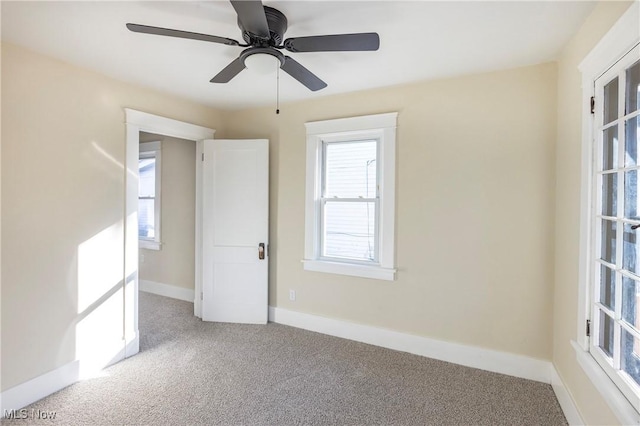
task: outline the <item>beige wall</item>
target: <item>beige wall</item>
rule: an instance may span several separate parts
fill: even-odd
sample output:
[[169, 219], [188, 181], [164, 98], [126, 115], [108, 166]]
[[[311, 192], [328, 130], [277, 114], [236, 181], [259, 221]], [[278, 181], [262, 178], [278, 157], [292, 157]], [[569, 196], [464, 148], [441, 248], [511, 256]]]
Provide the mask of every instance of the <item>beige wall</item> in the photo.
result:
[[[122, 285], [122, 231], [124, 192], [125, 117], [123, 108], [127, 107], [219, 129], [222, 123], [219, 111], [160, 93], [125, 84], [8, 44], [2, 44], [2, 229], [2, 391], [73, 361], [78, 353], [78, 328], [102, 309], [91, 303], [109, 299], [109, 309], [121, 309], [121, 301], [115, 296]], [[99, 331], [111, 337], [122, 336], [122, 321], [114, 320]]]
[[[556, 123], [556, 65], [546, 64], [525, 68], [344, 95], [282, 106], [278, 117], [272, 107], [226, 114], [228, 136], [234, 138], [264, 137], [271, 139], [271, 228], [272, 242], [270, 303], [278, 307], [543, 359], [551, 359], [551, 333], [553, 260], [554, 146]], [[396, 282], [383, 281], [304, 271], [301, 262], [304, 244], [305, 122], [386, 112], [398, 111], [396, 240], [398, 273]], [[297, 301], [288, 300], [288, 289], [296, 289]]]
[[140, 132], [140, 142], [158, 141], [162, 142], [161, 179], [161, 250], [140, 249], [139, 279], [191, 289], [195, 289], [195, 171], [196, 149], [195, 142], [171, 137]]
[[558, 65], [558, 122], [556, 156], [557, 158], [555, 264], [553, 359], [555, 366], [576, 402], [584, 420], [589, 424], [617, 424], [617, 419], [577, 363], [575, 353], [570, 344], [570, 340], [575, 340], [577, 335], [577, 307], [579, 279], [578, 274], [579, 253], [581, 170], [581, 104], [582, 100], [581, 75], [576, 67], [629, 6], [630, 2], [603, 2], [598, 5], [580, 30], [565, 48]]
[[[615, 417], [578, 366], [568, 341], [576, 337], [580, 169], [580, 77], [576, 66], [626, 8], [628, 3], [607, 2], [599, 4], [557, 63], [330, 97], [283, 106], [278, 117], [272, 107], [223, 113], [156, 92], [136, 87], [2, 43], [2, 180], [2, 272], [2, 391], [65, 364], [76, 357], [76, 326], [92, 308], [81, 309], [79, 252], [97, 237], [106, 235], [107, 261], [95, 266], [117, 271], [115, 281], [98, 282], [108, 290], [121, 286], [121, 258], [124, 187], [124, 106], [217, 129], [216, 137], [271, 139], [270, 210], [271, 220], [270, 305], [305, 312], [553, 361], [588, 424], [613, 424]], [[396, 220], [398, 280], [391, 282], [303, 271], [304, 238], [305, 121], [399, 111]], [[297, 290], [297, 301], [288, 301], [288, 289]], [[108, 332], [116, 332], [123, 324], [114, 323]]]

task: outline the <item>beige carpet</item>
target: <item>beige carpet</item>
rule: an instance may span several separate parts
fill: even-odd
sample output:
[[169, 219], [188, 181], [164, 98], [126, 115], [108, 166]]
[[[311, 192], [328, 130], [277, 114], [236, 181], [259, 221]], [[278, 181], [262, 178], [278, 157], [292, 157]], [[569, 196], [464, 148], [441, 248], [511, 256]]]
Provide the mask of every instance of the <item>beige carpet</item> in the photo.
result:
[[140, 425], [145, 424], [298, 425], [534, 425], [560, 425], [566, 422], [550, 385], [483, 371], [275, 324], [263, 326], [205, 323], [192, 316], [193, 304], [141, 292], [140, 301], [141, 353], [105, 370], [106, 376], [77, 383], [28, 407], [28, 410], [56, 411], [56, 421], [28, 420], [2, 421], [7, 424], [107, 425], [112, 424]]

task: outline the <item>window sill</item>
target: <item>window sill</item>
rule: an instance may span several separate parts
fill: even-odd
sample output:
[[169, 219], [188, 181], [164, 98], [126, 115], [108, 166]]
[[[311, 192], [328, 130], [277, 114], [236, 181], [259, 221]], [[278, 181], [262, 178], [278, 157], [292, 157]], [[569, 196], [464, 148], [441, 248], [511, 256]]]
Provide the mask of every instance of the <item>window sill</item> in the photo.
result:
[[393, 281], [395, 278], [396, 269], [386, 268], [376, 266], [353, 264], [339, 262], [335, 262], [315, 260], [306, 260], [302, 260], [305, 270], [310, 271], [329, 273], [352, 276], [384, 280]]
[[612, 410], [618, 419], [622, 424], [640, 424], [640, 415], [629, 401], [607, 375], [589, 352], [582, 347], [575, 341], [570, 341], [575, 350], [578, 363]]
[[157, 241], [144, 240], [140, 239], [139, 242], [139, 248], [143, 249], [154, 250], [160, 250], [161, 248], [161, 243]]

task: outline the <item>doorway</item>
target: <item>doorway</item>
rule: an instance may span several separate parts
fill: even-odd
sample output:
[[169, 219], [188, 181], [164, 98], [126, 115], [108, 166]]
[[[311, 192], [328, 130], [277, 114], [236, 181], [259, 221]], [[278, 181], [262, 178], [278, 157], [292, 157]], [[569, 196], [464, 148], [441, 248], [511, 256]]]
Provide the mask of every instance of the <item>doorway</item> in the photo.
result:
[[[199, 159], [202, 154], [202, 140], [213, 139], [215, 130], [131, 109], [125, 109], [126, 119], [126, 162], [125, 185], [125, 238], [124, 257], [125, 275], [124, 312], [125, 326], [124, 333], [126, 345], [125, 358], [139, 353], [138, 309], [139, 274], [138, 225], [138, 179], [140, 132], [149, 133], [194, 141], [196, 141], [196, 154], [194, 159], [196, 172], [196, 195], [201, 191], [202, 167]], [[196, 196], [195, 241], [195, 260], [194, 271], [195, 280], [194, 315], [201, 317], [201, 302], [200, 297], [202, 285], [201, 267], [202, 263], [202, 239], [201, 197]]]
[[140, 131], [139, 190], [138, 220], [139, 224], [139, 289], [145, 291], [193, 303], [195, 296], [195, 230], [196, 180], [194, 162], [196, 155], [196, 145], [194, 141]]

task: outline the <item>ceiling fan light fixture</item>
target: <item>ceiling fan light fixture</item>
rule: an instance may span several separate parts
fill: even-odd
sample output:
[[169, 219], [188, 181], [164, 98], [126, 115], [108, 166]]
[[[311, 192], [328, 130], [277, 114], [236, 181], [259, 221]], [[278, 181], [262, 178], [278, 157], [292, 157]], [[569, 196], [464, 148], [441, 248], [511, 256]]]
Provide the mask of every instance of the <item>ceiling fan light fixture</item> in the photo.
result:
[[280, 59], [273, 55], [266, 53], [255, 53], [246, 57], [244, 60], [245, 67], [251, 71], [257, 74], [264, 75], [275, 73], [277, 69], [282, 65]]
[[243, 52], [210, 80], [211, 83], [227, 83], [246, 68], [253, 69], [256, 74], [268, 74], [276, 70], [281, 69], [310, 90], [316, 91], [324, 88], [328, 85], [309, 70], [292, 58], [281, 53], [282, 48], [289, 52], [328, 52], [373, 51], [378, 50], [380, 42], [378, 34], [373, 32], [365, 33], [319, 35], [283, 39], [288, 26], [288, 21], [284, 14], [276, 9], [263, 5], [262, 0], [229, 0], [237, 14], [237, 20], [246, 44], [241, 44], [237, 41], [229, 38], [153, 26], [129, 23], [125, 25], [130, 31], [149, 34], [204, 41], [246, 48]]

